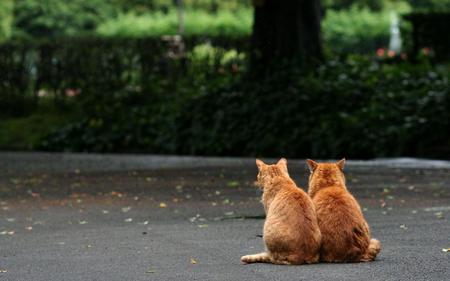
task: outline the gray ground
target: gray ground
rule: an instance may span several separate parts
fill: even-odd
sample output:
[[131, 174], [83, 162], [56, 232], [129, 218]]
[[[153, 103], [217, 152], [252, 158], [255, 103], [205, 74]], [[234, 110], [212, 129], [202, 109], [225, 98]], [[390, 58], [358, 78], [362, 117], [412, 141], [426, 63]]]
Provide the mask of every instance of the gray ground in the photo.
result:
[[[371, 263], [351, 264], [321, 264], [301, 266], [241, 265], [240, 256], [263, 251], [262, 233], [263, 215], [259, 192], [252, 184], [255, 178], [256, 170], [253, 159], [136, 156], [0, 153], [0, 280], [432, 280], [450, 280], [450, 253], [443, 252], [442, 248], [450, 248], [450, 163], [443, 161], [419, 161], [412, 159], [389, 159], [374, 161], [349, 161], [346, 171], [348, 186], [361, 204], [374, 236], [381, 241], [383, 249], [377, 261]], [[301, 186], [306, 186], [307, 171], [303, 161], [289, 161], [291, 174]]]

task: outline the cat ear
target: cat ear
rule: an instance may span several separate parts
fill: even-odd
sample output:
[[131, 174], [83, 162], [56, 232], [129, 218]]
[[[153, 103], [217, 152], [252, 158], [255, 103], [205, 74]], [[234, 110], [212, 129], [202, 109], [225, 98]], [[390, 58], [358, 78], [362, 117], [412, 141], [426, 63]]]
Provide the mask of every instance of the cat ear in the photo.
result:
[[311, 173], [314, 172], [318, 165], [318, 163], [310, 159], [307, 159], [306, 161], [310, 170]]
[[345, 161], [346, 161], [344, 157], [343, 159], [342, 159], [336, 163], [337, 165], [340, 169], [342, 172], [344, 169]]
[[287, 166], [287, 160], [284, 158], [280, 158], [280, 159], [277, 163], [277, 165], [282, 165]]
[[262, 170], [260, 169], [266, 165], [262, 160], [258, 159], [256, 159], [256, 164], [259, 170]]
[[281, 158], [277, 163], [276, 165], [280, 167], [281, 169], [282, 167], [282, 170], [288, 174], [287, 161], [285, 158]]

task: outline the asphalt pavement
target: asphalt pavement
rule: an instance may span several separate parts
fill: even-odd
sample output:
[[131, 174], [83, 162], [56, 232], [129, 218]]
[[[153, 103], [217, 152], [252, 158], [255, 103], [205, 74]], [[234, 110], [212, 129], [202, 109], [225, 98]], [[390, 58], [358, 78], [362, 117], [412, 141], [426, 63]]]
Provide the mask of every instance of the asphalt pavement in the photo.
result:
[[[264, 214], [260, 199], [260, 193], [253, 184], [257, 172], [252, 158], [211, 158], [164, 156], [24, 153], [0, 153], [0, 280], [259, 280], [450, 280], [450, 252], [444, 252], [450, 245], [450, 163], [446, 161], [407, 159], [382, 159], [370, 161], [349, 161], [346, 170], [348, 187], [359, 201], [374, 237], [381, 241], [382, 250], [376, 261], [368, 263], [338, 264], [320, 264], [296, 266], [281, 266], [265, 264], [244, 265], [240, 263], [240, 256], [263, 251], [264, 245], [261, 237]], [[308, 173], [303, 160], [289, 160], [290, 173], [300, 186], [305, 187]]]

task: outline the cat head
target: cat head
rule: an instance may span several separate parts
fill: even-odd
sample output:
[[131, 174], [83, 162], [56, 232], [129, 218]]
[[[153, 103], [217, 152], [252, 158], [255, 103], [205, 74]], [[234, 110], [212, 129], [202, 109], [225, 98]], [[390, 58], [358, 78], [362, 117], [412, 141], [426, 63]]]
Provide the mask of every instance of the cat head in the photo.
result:
[[309, 183], [309, 187], [318, 187], [336, 185], [341, 185], [345, 186], [345, 178], [344, 174], [345, 158], [335, 163], [318, 163], [308, 158], [306, 161], [310, 170]]
[[258, 159], [256, 159], [256, 164], [258, 168], [258, 171], [257, 180], [255, 183], [258, 187], [263, 188], [272, 182], [275, 177], [289, 177], [289, 175], [287, 167], [287, 161], [285, 158], [281, 158], [276, 164], [266, 164], [262, 161]]

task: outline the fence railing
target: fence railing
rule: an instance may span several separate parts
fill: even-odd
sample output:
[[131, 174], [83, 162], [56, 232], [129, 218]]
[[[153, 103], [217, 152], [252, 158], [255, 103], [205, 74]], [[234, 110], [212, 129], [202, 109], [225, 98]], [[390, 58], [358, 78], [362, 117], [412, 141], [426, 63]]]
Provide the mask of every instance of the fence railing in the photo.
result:
[[[115, 91], [131, 86], [139, 87], [145, 89], [153, 78], [175, 80], [188, 71], [192, 64], [199, 68], [198, 57], [209, 58], [203, 60], [201, 67], [206, 68], [214, 68], [228, 50], [234, 50], [238, 53], [247, 52], [249, 39], [245, 37], [196, 37], [182, 38], [173, 36], [157, 38], [132, 39], [86, 38], [74, 38], [43, 42], [11, 42], [0, 45], [0, 100], [7, 95], [39, 95], [42, 91], [62, 96], [66, 95], [68, 89], [92, 93]], [[191, 54], [200, 44], [207, 47], [197, 50], [197, 56]]]

